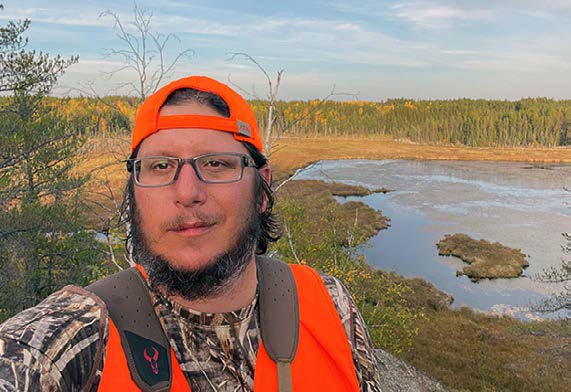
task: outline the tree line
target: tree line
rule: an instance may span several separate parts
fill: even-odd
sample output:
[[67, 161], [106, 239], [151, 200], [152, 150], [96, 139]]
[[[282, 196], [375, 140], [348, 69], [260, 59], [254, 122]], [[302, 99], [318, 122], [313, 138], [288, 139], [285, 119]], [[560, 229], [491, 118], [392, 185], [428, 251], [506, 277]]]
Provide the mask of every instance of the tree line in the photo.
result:
[[[543, 146], [550, 147], [571, 145], [571, 100], [556, 100], [545, 98], [529, 98], [516, 101], [507, 101], [476, 99], [424, 100], [390, 99], [384, 102], [372, 102], [358, 101], [346, 102], [324, 101], [281, 101], [276, 105], [280, 114], [277, 119], [281, 126], [292, 124], [288, 131], [289, 135], [334, 137], [339, 136], [385, 135], [418, 143], [441, 144], [454, 144], [479, 147], [522, 146]], [[253, 101], [252, 103], [262, 126], [265, 118], [263, 114], [267, 105], [266, 101]]]
[[[351, 137], [385, 135], [398, 139], [417, 143], [462, 145], [476, 147], [495, 147], [538, 146], [551, 147], [571, 145], [571, 100], [556, 100], [545, 98], [527, 98], [516, 101], [507, 101], [475, 99], [437, 100], [420, 100], [392, 99], [382, 102], [351, 101], [347, 102], [323, 101], [279, 101], [275, 103], [277, 113], [274, 126], [288, 130], [284, 133], [291, 136], [336, 137]], [[139, 98], [123, 96], [108, 96], [104, 97], [46, 98], [46, 104], [53, 110], [66, 118], [79, 136], [104, 136], [110, 134], [129, 134], [140, 102]], [[251, 102], [262, 130], [266, 128], [268, 101], [255, 100]], [[0, 97], [0, 105], [8, 101], [10, 97]]]

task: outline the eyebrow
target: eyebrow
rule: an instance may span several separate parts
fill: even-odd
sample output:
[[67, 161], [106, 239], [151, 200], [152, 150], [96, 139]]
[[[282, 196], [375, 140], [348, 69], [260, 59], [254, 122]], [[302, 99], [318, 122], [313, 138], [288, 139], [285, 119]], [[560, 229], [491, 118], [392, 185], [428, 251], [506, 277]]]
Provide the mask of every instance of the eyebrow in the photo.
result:
[[171, 150], [159, 149], [157, 150], [153, 150], [149, 151], [144, 154], [138, 154], [138, 158], [145, 157], [163, 156], [167, 157], [178, 158], [183, 158], [194, 157], [209, 154], [216, 154], [233, 153], [246, 154], [243, 152], [239, 151], [217, 150], [213, 150], [209, 149], [201, 150], [189, 156], [186, 154], [181, 154], [175, 153]]
[[179, 154], [175, 154], [171, 152], [168, 152], [168, 150], [152, 150], [142, 155], [142, 154], [139, 156], [163, 156], [174, 157], [178, 157]]

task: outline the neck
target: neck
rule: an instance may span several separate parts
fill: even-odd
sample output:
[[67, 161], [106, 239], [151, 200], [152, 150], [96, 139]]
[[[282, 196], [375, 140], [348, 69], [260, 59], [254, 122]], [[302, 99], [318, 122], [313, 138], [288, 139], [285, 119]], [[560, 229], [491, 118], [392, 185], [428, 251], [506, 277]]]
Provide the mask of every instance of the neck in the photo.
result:
[[183, 306], [199, 312], [208, 313], [225, 313], [243, 308], [252, 303], [256, 294], [257, 283], [257, 279], [255, 258], [253, 255], [251, 260], [242, 274], [223, 291], [223, 293], [215, 297], [210, 297], [197, 300], [188, 300], [178, 296], [171, 296], [171, 299]]

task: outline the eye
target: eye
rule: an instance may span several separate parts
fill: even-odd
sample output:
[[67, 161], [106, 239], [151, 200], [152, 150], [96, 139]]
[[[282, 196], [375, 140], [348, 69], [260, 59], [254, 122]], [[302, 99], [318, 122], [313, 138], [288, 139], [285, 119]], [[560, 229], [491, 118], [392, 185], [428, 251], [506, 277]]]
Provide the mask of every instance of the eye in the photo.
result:
[[212, 174], [233, 173], [240, 169], [240, 165], [241, 161], [239, 156], [222, 154], [203, 156], [197, 163], [197, 167], [201, 170], [206, 173]]
[[217, 158], [211, 158], [203, 162], [202, 166], [206, 168], [217, 169], [221, 169], [230, 167], [230, 165], [227, 161]]
[[173, 168], [176, 166], [175, 165], [174, 161], [166, 159], [162, 159], [158, 160], [154, 160], [150, 163], [149, 167], [153, 170], [160, 171], [168, 170]]

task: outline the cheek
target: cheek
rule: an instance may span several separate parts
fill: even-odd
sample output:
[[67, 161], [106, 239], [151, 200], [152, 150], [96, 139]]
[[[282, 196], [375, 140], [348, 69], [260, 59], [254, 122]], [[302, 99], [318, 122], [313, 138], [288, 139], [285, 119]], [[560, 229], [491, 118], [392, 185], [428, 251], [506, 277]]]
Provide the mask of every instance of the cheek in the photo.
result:
[[161, 211], [164, 207], [157, 208], [159, 205], [158, 200], [152, 193], [144, 191], [136, 191], [135, 194], [139, 219], [144, 233], [148, 233], [153, 227], [157, 227], [157, 224], [160, 223]]
[[231, 231], [236, 229], [236, 227], [240, 227], [251, 212], [253, 203], [252, 184], [247, 181], [232, 184], [228, 184], [229, 186], [222, 185], [221, 189], [211, 193], [209, 198], [210, 210], [215, 209], [224, 216], [226, 222], [227, 230]]

